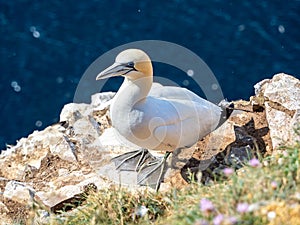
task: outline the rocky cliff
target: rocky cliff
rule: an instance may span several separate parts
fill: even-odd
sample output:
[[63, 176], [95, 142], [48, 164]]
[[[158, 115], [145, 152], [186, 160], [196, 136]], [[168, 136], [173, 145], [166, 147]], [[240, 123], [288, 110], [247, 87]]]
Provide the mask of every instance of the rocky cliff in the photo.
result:
[[[119, 137], [111, 127], [109, 115], [109, 104], [115, 93], [108, 92], [93, 95], [91, 104], [79, 104], [71, 103], [64, 106], [61, 113], [59, 123], [52, 125], [41, 131], [36, 131], [27, 137], [19, 140], [15, 146], [10, 146], [0, 153], [0, 206], [1, 224], [8, 224], [19, 218], [26, 218], [33, 203], [41, 205], [45, 210], [40, 214], [47, 218], [48, 213], [63, 209], [66, 203], [74, 203], [76, 199], [83, 198], [83, 193], [88, 193], [90, 189], [99, 190], [120, 183], [133, 190], [143, 188], [136, 185], [136, 172], [118, 172], [110, 161], [112, 157], [138, 148]], [[230, 166], [238, 169], [242, 167], [244, 162], [254, 157], [264, 157], [280, 150], [280, 145], [290, 145], [300, 140], [299, 134], [296, 130], [300, 123], [300, 81], [292, 76], [284, 74], [277, 74], [271, 79], [264, 80], [255, 85], [255, 95], [248, 101], [241, 100], [233, 102], [235, 109], [228, 120], [217, 129], [184, 153], [175, 153], [172, 160], [176, 162], [183, 158], [185, 163], [176, 169], [172, 168], [167, 172], [161, 191], [174, 187], [180, 188], [187, 185], [192, 171], [198, 181], [205, 184], [218, 174], [221, 169]]]

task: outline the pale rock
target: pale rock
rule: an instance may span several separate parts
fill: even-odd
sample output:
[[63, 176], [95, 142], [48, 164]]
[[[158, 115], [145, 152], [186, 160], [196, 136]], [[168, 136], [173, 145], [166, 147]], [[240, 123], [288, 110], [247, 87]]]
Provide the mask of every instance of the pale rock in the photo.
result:
[[48, 147], [49, 147], [50, 152], [55, 155], [58, 155], [61, 159], [72, 162], [77, 162], [74, 148], [72, 144], [64, 134], [58, 130], [50, 126], [51, 127], [46, 128], [44, 138], [44, 145]]
[[73, 147], [70, 144], [65, 137], [62, 137], [57, 140], [58, 142], [58, 144], [56, 145], [50, 145], [50, 152], [55, 155], [57, 155], [62, 159], [71, 162], [75, 162], [77, 161]]
[[60, 130], [61, 126], [57, 125], [53, 125], [46, 128], [42, 131], [36, 131], [29, 135], [27, 139], [23, 138], [19, 140], [16, 146], [11, 147], [8, 152], [2, 151], [0, 155], [0, 163], [2, 166], [0, 170], [7, 178], [12, 179], [23, 180], [29, 168], [39, 169], [41, 165], [42, 160], [46, 157], [49, 151], [65, 160], [72, 162], [76, 162], [76, 158], [72, 144], [67, 139], [65, 135]]
[[11, 157], [16, 155], [19, 154], [24, 158], [22, 159], [28, 163], [26, 164], [31, 164], [31, 163], [38, 167], [39, 167], [39, 163], [35, 161], [39, 161], [44, 157], [45, 153], [44, 151], [37, 154], [36, 153], [36, 149], [40, 147], [42, 147], [42, 141], [44, 137], [42, 137], [44, 133], [43, 131], [34, 131], [33, 133], [28, 136], [28, 138], [22, 138], [19, 140], [15, 146], [12, 146], [8, 149], [1, 152], [0, 159], [7, 159], [7, 157]]
[[45, 150], [45, 152], [44, 150], [42, 155], [41, 153], [41, 157], [37, 159], [33, 159], [28, 161], [28, 165], [37, 169], [38, 169], [40, 168], [42, 159], [44, 159], [48, 152], [48, 151]]
[[89, 104], [79, 103], [81, 104], [75, 103], [70, 103], [66, 105], [65, 105], [62, 110], [60, 116], [60, 122], [67, 121], [70, 123], [68, 124], [72, 124], [79, 119], [85, 117], [89, 117], [87, 116], [92, 115], [93, 109], [91, 105]]
[[265, 103], [266, 109], [266, 117], [268, 121], [270, 132], [270, 134], [272, 141], [273, 148], [275, 149], [282, 145], [283, 144], [287, 144], [290, 140], [290, 129], [287, 129], [287, 127], [290, 128], [290, 122], [291, 118], [285, 113], [281, 111], [275, 109], [270, 106], [268, 102]]
[[97, 93], [91, 96], [91, 106], [93, 106], [94, 110], [98, 110], [100, 111], [106, 109], [110, 106], [112, 98], [113, 98], [116, 93], [114, 92], [105, 92], [101, 93]]
[[87, 117], [89, 118], [81, 118], [74, 122], [73, 127], [74, 136], [79, 140], [84, 140], [85, 143], [91, 143], [98, 139], [100, 135], [100, 130], [95, 121], [92, 120], [94, 119]]
[[292, 76], [285, 74], [281, 73], [280, 74], [276, 74], [273, 78], [264, 84], [265, 88], [264, 93], [263, 91], [264, 96], [268, 98], [269, 101], [275, 102], [279, 104], [285, 108], [289, 110], [295, 110], [300, 109], [300, 81], [296, 78]]
[[27, 204], [32, 202], [35, 194], [35, 190], [31, 187], [24, 183], [16, 181], [9, 181], [6, 185], [3, 195], [4, 197], [20, 203], [23, 204]]
[[77, 183], [82, 181], [86, 177], [83, 172], [84, 171], [79, 170], [75, 171], [71, 171], [63, 168], [58, 170], [58, 177], [54, 180], [52, 180], [52, 189], [58, 189], [65, 185], [67, 183], [76, 185]]
[[274, 75], [273, 79], [267, 79], [260, 82], [254, 86], [256, 95], [264, 98], [264, 105], [266, 109], [266, 116], [269, 126], [272, 143], [274, 149], [278, 149], [282, 145], [293, 145], [297, 139], [299, 141], [299, 134], [294, 130], [299, 127], [299, 121], [300, 99], [300, 81], [296, 78], [292, 76], [282, 73]]
[[39, 132], [35, 131], [27, 139], [23, 138], [18, 141], [16, 146], [13, 146], [9, 149], [1, 152], [0, 157], [0, 166], [1, 164], [0, 170], [5, 177], [9, 179], [23, 180], [25, 175], [25, 171], [28, 167], [34, 167], [38, 169], [40, 167], [42, 159], [47, 155], [48, 149], [43, 147], [42, 141], [40, 140], [39, 136], [41, 136], [45, 133], [43, 131]]
[[16, 157], [8, 157], [4, 158], [0, 158], [0, 163], [1, 167], [0, 168], [1, 175], [9, 179], [11, 179], [22, 180], [25, 174], [24, 169], [25, 171], [25, 167], [24, 165], [20, 165], [18, 162], [14, 161], [11, 161]]
[[[108, 109], [104, 107], [102, 113], [94, 109], [97, 107], [107, 103], [113, 97], [114, 93], [109, 92], [107, 93], [102, 93], [96, 94], [92, 96], [92, 102], [90, 105], [86, 104], [78, 104], [72, 103], [65, 106], [62, 111], [60, 117], [60, 122], [66, 121], [67, 123], [66, 133], [71, 141], [76, 145], [76, 149], [79, 153], [78, 158], [85, 154], [87, 149], [94, 148], [101, 148], [102, 146], [101, 142], [99, 139], [103, 131], [103, 128], [108, 126], [108, 125], [104, 123], [109, 123], [107, 122], [101, 121], [102, 117], [105, 116], [106, 112]], [[97, 153], [101, 155], [101, 152]], [[103, 127], [103, 123], [105, 126]]]
[[91, 172], [91, 173], [84, 176], [84, 180], [83, 178], [82, 181], [77, 184], [81, 189], [81, 190], [85, 190], [84, 189], [87, 185], [92, 184], [96, 186], [98, 190], [102, 190], [101, 189], [110, 187], [112, 184], [112, 182], [110, 181], [104, 180], [104, 178], [93, 172]]
[[269, 79], [265, 79], [261, 81], [254, 85], [255, 96], [256, 95], [257, 96], [264, 92], [265, 90], [265, 84], [269, 82], [271, 80]]
[[137, 189], [140, 187], [137, 184], [137, 172], [133, 171], [117, 171], [115, 168], [114, 162], [113, 164], [111, 161], [111, 163], [101, 166], [96, 166], [94, 167], [96, 171], [99, 175], [104, 177], [114, 184], [125, 187]]
[[100, 189], [101, 186], [103, 186], [103, 179], [95, 173], [90, 170], [86, 171], [85, 172], [83, 167], [82, 170], [74, 171], [70, 171], [66, 169], [59, 169], [58, 174], [60, 175], [52, 181], [51, 184], [51, 189], [55, 189], [53, 190], [59, 189], [65, 185], [66, 184], [70, 184], [75, 185], [81, 187], [85, 185], [85, 182], [90, 182], [92, 178], [93, 179], [93, 183]]
[[[98, 190], [109, 187], [111, 184], [111, 182], [105, 181], [99, 176], [95, 173], [92, 172], [85, 175], [82, 171], [74, 171], [70, 173], [66, 170], [60, 170], [60, 176], [55, 180], [51, 184], [51, 188], [46, 191], [40, 191], [36, 192], [35, 196], [35, 200], [44, 205], [50, 210], [57, 209], [58, 205], [63, 202], [69, 201], [81, 194], [85, 193], [85, 187], [90, 184], [92, 184], [96, 186]], [[62, 207], [64, 206], [59, 206]]]
[[35, 197], [35, 199], [36, 201], [41, 203], [51, 210], [60, 203], [72, 198], [76, 195], [77, 195], [83, 192], [82, 191], [80, 187], [76, 185], [66, 185], [59, 189], [55, 190], [50, 190], [46, 192], [42, 191], [40, 191], [36, 192]]

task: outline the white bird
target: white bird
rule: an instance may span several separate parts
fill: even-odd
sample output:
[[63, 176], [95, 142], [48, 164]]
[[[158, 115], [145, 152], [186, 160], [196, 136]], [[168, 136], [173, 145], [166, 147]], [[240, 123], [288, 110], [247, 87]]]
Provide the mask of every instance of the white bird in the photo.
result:
[[[97, 76], [96, 80], [117, 76], [122, 76], [125, 78], [123, 83], [113, 99], [110, 109], [110, 114], [113, 127], [124, 137], [129, 141], [141, 147], [141, 150], [136, 151], [124, 154], [113, 159], [118, 169], [135, 170], [138, 172], [138, 183], [143, 184], [155, 180], [157, 190], [163, 178], [163, 170], [166, 159], [171, 152], [179, 148], [183, 149], [191, 146], [218, 127], [221, 116], [222, 109], [218, 106], [198, 96], [192, 92], [184, 88], [158, 85], [153, 82], [153, 70], [151, 61], [148, 55], [140, 49], [129, 49], [119, 53], [115, 60], [115, 63], [103, 71]], [[146, 149], [163, 151], [166, 152], [164, 159], [160, 160], [154, 158]]]

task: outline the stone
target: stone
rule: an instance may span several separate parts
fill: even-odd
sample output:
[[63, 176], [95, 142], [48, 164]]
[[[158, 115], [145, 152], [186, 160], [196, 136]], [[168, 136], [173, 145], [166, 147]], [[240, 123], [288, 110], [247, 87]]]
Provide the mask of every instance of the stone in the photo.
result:
[[58, 155], [61, 159], [71, 162], [75, 162], [77, 161], [75, 153], [75, 148], [66, 135], [65, 135], [61, 132], [55, 129], [52, 129], [52, 127], [48, 127], [49, 131], [47, 133], [47, 137], [45, 137], [45, 144], [50, 147], [49, 148], [50, 152], [54, 155]]
[[16, 145], [9, 149], [1, 152], [0, 159], [0, 166], [1, 164], [0, 170], [3, 176], [4, 176], [8, 179], [24, 180], [23, 179], [28, 168], [31, 167], [39, 168], [41, 163], [42, 159], [47, 155], [48, 149], [44, 148], [41, 148], [41, 151], [34, 151], [36, 148], [41, 147], [39, 141], [31, 140], [33, 133], [28, 139], [22, 138]]
[[86, 187], [92, 185], [97, 189], [101, 189], [109, 187], [111, 184], [110, 182], [106, 182], [100, 177], [94, 173], [90, 173], [85, 175], [80, 171], [74, 172], [71, 174], [67, 174], [67, 171], [64, 170], [60, 177], [52, 182], [51, 188], [45, 191], [40, 191], [36, 192], [35, 196], [35, 200], [46, 207], [49, 210], [53, 212], [55, 211], [62, 210], [65, 206], [64, 204], [75, 202], [73, 201], [83, 199], [83, 193], [86, 193]]
[[[64, 203], [71, 201], [80, 195], [85, 192], [84, 187], [93, 183], [99, 189], [107, 187], [112, 184], [110, 181], [102, 179], [91, 166], [97, 157], [102, 158], [108, 155], [106, 151], [99, 140], [103, 127], [98, 126], [98, 119], [106, 116], [107, 109], [99, 113], [91, 105], [83, 104], [69, 104], [64, 107], [61, 116], [61, 122], [48, 127], [42, 131], [35, 131], [29, 136], [18, 141], [16, 146], [12, 146], [8, 149], [0, 154], [0, 174], [6, 179], [16, 179], [27, 182], [15, 183], [8, 182], [5, 188], [5, 198], [9, 198], [27, 204], [33, 202], [28, 197], [28, 189], [30, 194], [34, 193], [35, 200], [49, 209], [53, 209], [57, 210], [62, 209]], [[34, 190], [28, 188], [27, 181], [34, 186]], [[102, 164], [107, 164], [108, 160], [104, 160]], [[21, 196], [19, 200], [16, 196]], [[94, 152], [96, 154], [87, 154]]]
[[78, 103], [69, 103], [64, 106], [60, 114], [60, 122], [64, 121], [68, 121], [68, 122], [71, 126], [74, 122], [83, 117], [87, 117], [88, 115], [92, 115], [93, 108], [92, 107], [90, 104]]
[[262, 81], [255, 85], [255, 89], [256, 97], [264, 98], [264, 105], [266, 109], [266, 116], [269, 126], [271, 139], [272, 139], [273, 148], [276, 149], [283, 145], [290, 145], [294, 144], [296, 140], [299, 140], [299, 134], [294, 130], [299, 128], [299, 121], [300, 99], [300, 81], [296, 78], [292, 76], [282, 73], [274, 75], [273, 79], [267, 79]]
[[94, 121], [94, 119], [89, 117], [87, 118], [84, 117], [75, 121], [72, 128], [74, 133], [74, 137], [76, 137], [78, 141], [79, 140], [83, 141], [86, 143], [91, 143], [93, 142], [100, 137], [100, 129], [98, 125], [97, 127], [97, 122]]
[[23, 204], [25, 204], [32, 203], [35, 194], [35, 190], [31, 187], [24, 183], [16, 181], [9, 181], [6, 186], [4, 191], [3, 194], [4, 197], [20, 203]]
[[66, 185], [59, 189], [46, 192], [42, 191], [36, 193], [36, 195], [35, 200], [40, 203], [41, 203], [45, 206], [50, 210], [53, 211], [54, 208], [59, 204], [66, 201], [67, 200], [74, 198], [74, 196], [79, 194], [82, 193], [82, 192], [79, 186], [73, 185]]
[[99, 111], [109, 108], [112, 99], [116, 93], [114, 92], [104, 92], [102, 93], [97, 93], [91, 96], [91, 105], [93, 106], [94, 110]]
[[275, 102], [279, 104], [285, 108], [289, 110], [295, 110], [300, 108], [300, 94], [299, 96], [300, 88], [300, 81], [296, 78], [292, 76], [282, 73], [273, 76], [273, 78], [267, 81], [265, 81], [261, 88], [264, 89], [263, 92], [263, 96], [267, 98], [269, 102], [270, 101]]
[[29, 135], [27, 139], [23, 138], [17, 142], [17, 145], [12, 147], [9, 149], [1, 152], [0, 157], [0, 163], [3, 167], [0, 167], [0, 171], [4, 174], [6, 178], [11, 179], [23, 180], [27, 173], [34, 169], [39, 169], [42, 161], [46, 156], [50, 152], [55, 155], [59, 155], [61, 158], [71, 162], [76, 162], [76, 156], [71, 142], [66, 138], [65, 134], [61, 132], [61, 125], [54, 125], [46, 128], [42, 131], [36, 131]]

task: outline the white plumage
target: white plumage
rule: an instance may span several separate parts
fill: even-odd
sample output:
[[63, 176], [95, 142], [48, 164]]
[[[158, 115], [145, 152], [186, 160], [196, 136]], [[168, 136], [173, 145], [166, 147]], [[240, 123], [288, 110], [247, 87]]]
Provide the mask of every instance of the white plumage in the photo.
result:
[[220, 121], [221, 111], [220, 107], [198, 96], [192, 92], [184, 88], [176, 87], [168, 87], [153, 83], [153, 72], [151, 60], [145, 52], [137, 49], [129, 49], [122, 52], [117, 56], [114, 64], [102, 72], [97, 76], [97, 80], [115, 76], [125, 76], [124, 81], [114, 98], [111, 105], [111, 118], [113, 127], [126, 139], [142, 148], [171, 152], [179, 148], [186, 148], [191, 146], [215, 129]]

